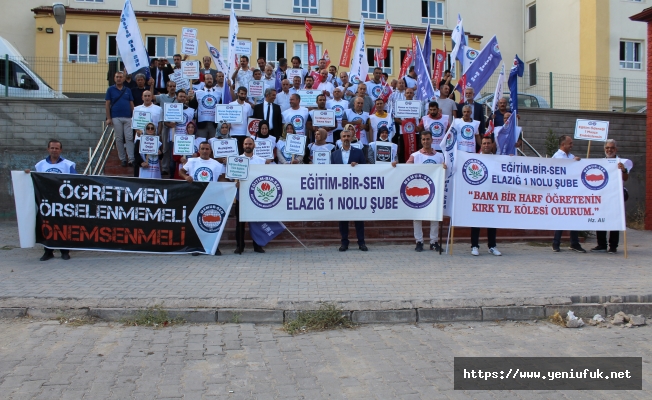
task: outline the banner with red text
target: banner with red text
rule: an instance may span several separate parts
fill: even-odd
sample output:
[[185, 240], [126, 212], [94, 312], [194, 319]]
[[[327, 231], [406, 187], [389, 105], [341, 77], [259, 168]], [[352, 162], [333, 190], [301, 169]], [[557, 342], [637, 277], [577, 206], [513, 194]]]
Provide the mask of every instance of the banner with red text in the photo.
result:
[[[196, 252], [214, 254], [224, 229], [236, 192], [235, 184], [212, 182], [197, 182], [190, 183], [183, 181], [102, 176], [90, 176], [32, 172], [19, 178], [33, 181], [34, 203], [17, 203], [17, 207], [36, 207], [36, 242], [55, 249], [144, 252], [157, 253], [183, 253]], [[206, 174], [209, 180], [210, 170], [196, 172]]]
[[305, 24], [306, 34], [308, 45], [308, 56], [309, 66], [314, 66], [318, 65], [316, 46], [313, 38], [311, 33], [312, 27], [310, 23], [305, 19]]
[[349, 25], [347, 25], [345, 33], [341, 55], [339, 63], [339, 66], [348, 67], [350, 63], [351, 59], [351, 52], [353, 49], [353, 45], [355, 41], [356, 36], [352, 30]]
[[393, 30], [387, 19], [380, 49], [380, 53], [378, 59], [380, 61], [384, 60], [386, 57], [387, 50], [393, 31]]
[[625, 230], [625, 220], [622, 175], [615, 162], [605, 159], [588, 159], [579, 161], [562, 159], [550, 159], [476, 154], [459, 151], [455, 160], [453, 222], [455, 226], [555, 230], [599, 230], [620, 231]]
[[409, 69], [409, 67], [412, 63], [414, 56], [413, 58], [414, 53], [412, 49], [407, 49], [401, 67], [399, 75], [399, 79], [403, 78], [407, 73]]
[[[433, 81], [438, 85], [442, 78], [445, 67], [446, 54], [445, 50], [436, 49], [435, 54], [435, 61], [433, 71]], [[439, 90], [438, 86], [435, 90]]]

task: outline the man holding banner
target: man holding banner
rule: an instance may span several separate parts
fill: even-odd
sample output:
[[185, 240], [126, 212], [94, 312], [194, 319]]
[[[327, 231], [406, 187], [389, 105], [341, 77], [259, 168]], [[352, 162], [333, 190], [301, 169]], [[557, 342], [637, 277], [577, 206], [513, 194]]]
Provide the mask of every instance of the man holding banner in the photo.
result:
[[[488, 248], [489, 248], [488, 252], [495, 256], [501, 256], [502, 254], [496, 247], [497, 228], [486, 228], [487, 232]], [[481, 228], [477, 227], [471, 227], [471, 243], [472, 249], [471, 254], [474, 256], [479, 256], [479, 237]], [[494, 141], [490, 134], [483, 136], [481, 144], [481, 154], [493, 154]]]

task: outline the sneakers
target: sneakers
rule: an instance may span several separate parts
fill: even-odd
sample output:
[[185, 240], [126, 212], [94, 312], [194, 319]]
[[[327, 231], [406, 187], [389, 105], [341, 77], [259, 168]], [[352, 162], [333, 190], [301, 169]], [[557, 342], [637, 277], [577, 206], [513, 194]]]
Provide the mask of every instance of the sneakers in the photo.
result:
[[472, 247], [471, 255], [472, 254], [474, 256], [479, 256], [479, 248], [477, 247]]
[[438, 252], [442, 250], [441, 247], [438, 242], [435, 242], [430, 244], [430, 250], [438, 251]]
[[609, 254], [616, 254], [617, 252], [617, 248], [615, 247], [609, 247], [608, 251], [606, 252]]
[[418, 252], [422, 252], [423, 250], [423, 242], [417, 242], [416, 244], [415, 251]]
[[502, 254], [501, 252], [496, 249], [496, 247], [493, 247], [488, 250], [489, 253], [495, 256], [501, 256]]
[[607, 252], [607, 247], [605, 246], [599, 246], [599, 245], [589, 250], [592, 252]]
[[552, 247], [552, 251], [555, 252], [560, 252], [560, 248], [559, 245], [557, 245], [553, 244]]
[[569, 248], [569, 249], [579, 253], [586, 253], [586, 252], [581, 246], [578, 242], [577, 244], [572, 244]]
[[46, 249], [43, 255], [40, 259], [40, 261], [46, 261], [50, 259], [54, 258], [53, 250]]

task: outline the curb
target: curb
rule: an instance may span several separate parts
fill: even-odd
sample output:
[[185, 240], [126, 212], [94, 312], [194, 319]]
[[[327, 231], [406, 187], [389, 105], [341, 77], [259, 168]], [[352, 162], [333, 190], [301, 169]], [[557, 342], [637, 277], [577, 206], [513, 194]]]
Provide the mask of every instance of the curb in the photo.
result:
[[[652, 319], [652, 302], [650, 303], [579, 303], [559, 305], [526, 306], [423, 308], [384, 310], [343, 310], [342, 315], [356, 323], [367, 324], [418, 323], [512, 320], [532, 320], [548, 318], [558, 312], [563, 315], [572, 310], [578, 317], [591, 318], [597, 313], [603, 316], [612, 315], [622, 311], [628, 314], [641, 315]], [[299, 310], [203, 308], [172, 308], [164, 309], [171, 318], [181, 318], [189, 323], [233, 323], [280, 324], [296, 319]], [[75, 317], [90, 316], [107, 321], [118, 321], [136, 316], [140, 312], [148, 310], [143, 308], [79, 308], [75, 309], [49, 308], [15, 308], [0, 308], [0, 319], [27, 317], [42, 319], [51, 319], [61, 317]]]

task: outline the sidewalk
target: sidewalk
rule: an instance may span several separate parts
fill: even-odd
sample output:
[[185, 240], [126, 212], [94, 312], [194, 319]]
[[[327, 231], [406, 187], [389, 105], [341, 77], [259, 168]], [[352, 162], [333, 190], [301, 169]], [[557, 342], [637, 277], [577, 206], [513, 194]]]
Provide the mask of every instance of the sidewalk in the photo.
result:
[[[566, 304], [572, 302], [599, 302], [572, 296], [646, 296], [652, 294], [652, 271], [650, 267], [652, 232], [629, 230], [628, 235], [629, 259], [623, 257], [622, 239], [618, 255], [573, 253], [564, 243], [562, 253], [553, 253], [547, 243], [545, 247], [522, 243], [499, 244], [503, 257], [491, 256], [483, 243], [480, 257], [471, 257], [468, 243], [455, 245], [453, 257], [429, 251], [415, 253], [413, 245], [373, 245], [366, 254], [353, 246], [345, 253], [338, 252], [337, 247], [299, 248], [270, 248], [266, 254], [255, 254], [249, 244], [244, 255], [236, 255], [230, 246], [222, 249], [223, 256], [162, 255], [77, 251], [71, 253], [72, 259], [66, 262], [58, 258], [40, 263], [41, 247], [20, 250], [16, 225], [8, 222], [0, 225], [0, 307], [80, 308], [85, 307], [147, 307], [160, 304], [167, 308], [231, 308], [293, 310], [317, 308], [320, 302], [337, 302], [344, 310], [381, 310], [418, 308]], [[623, 301], [652, 302], [651, 296]], [[595, 246], [595, 237], [584, 244], [585, 249]]]

